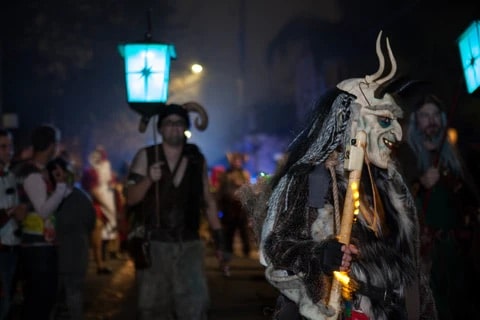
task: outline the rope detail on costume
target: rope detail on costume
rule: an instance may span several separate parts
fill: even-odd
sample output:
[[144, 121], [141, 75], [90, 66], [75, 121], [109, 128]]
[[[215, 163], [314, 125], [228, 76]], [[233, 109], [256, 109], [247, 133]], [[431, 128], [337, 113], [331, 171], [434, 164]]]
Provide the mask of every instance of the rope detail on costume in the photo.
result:
[[340, 209], [338, 195], [339, 194], [337, 181], [336, 176], [335, 168], [338, 164], [338, 153], [335, 151], [330, 154], [325, 163], [326, 168], [328, 169], [331, 175], [332, 181], [332, 189], [334, 205], [334, 220], [335, 234], [339, 233], [341, 220], [340, 213]]
[[373, 204], [373, 221], [371, 227], [373, 231], [377, 234], [378, 230], [377, 229], [377, 220], [378, 216], [377, 209], [377, 205], [376, 200], [377, 196], [376, 192], [377, 192], [376, 188], [374, 186], [374, 182], [371, 170], [370, 163], [367, 157], [365, 157], [365, 162], [367, 167], [370, 180], [372, 186]]
[[372, 193], [373, 209], [368, 208], [368, 203], [365, 201], [361, 201], [360, 211], [366, 220], [368, 225], [370, 229], [372, 229], [377, 236], [383, 231], [385, 215], [383, 205], [381, 200], [379, 196], [378, 190], [374, 181], [370, 166], [370, 163], [366, 157], [365, 161], [368, 171]]

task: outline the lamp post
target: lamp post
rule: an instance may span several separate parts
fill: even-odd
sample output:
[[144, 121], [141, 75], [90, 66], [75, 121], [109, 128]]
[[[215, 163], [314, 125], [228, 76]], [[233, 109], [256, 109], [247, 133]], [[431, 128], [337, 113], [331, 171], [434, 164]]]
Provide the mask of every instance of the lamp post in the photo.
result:
[[148, 31], [146, 32], [144, 41], [140, 42], [126, 43], [117, 46], [120, 54], [124, 59], [125, 78], [126, 84], [127, 101], [130, 107], [142, 116], [140, 122], [139, 131], [144, 132], [151, 117], [157, 114], [165, 104], [168, 98], [168, 88], [170, 73], [170, 60], [176, 58], [175, 46], [168, 44], [164, 44], [152, 41], [150, 10], [147, 15], [148, 23]]
[[457, 41], [460, 53], [460, 55], [463, 71], [468, 93], [472, 94], [477, 90], [480, 85], [480, 19], [471, 23], [469, 27], [461, 34]]

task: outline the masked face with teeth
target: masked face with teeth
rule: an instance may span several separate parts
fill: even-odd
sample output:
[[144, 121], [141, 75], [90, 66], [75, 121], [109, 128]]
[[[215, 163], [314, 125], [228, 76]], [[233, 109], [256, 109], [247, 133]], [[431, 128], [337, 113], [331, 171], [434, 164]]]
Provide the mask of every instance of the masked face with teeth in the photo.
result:
[[363, 130], [367, 135], [367, 140], [366, 155], [369, 161], [374, 165], [380, 168], [386, 169], [389, 161], [392, 149], [402, 138], [402, 130], [397, 118], [402, 118], [402, 111], [388, 95], [380, 105], [361, 107], [357, 130]]

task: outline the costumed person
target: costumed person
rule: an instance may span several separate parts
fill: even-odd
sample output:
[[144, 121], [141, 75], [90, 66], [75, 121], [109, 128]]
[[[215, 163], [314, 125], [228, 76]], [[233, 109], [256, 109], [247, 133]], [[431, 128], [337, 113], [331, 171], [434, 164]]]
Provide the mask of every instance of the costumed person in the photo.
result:
[[[62, 300], [56, 303], [64, 302], [67, 308], [67, 312], [69, 319], [76, 320], [84, 320], [84, 297], [85, 283], [88, 265], [91, 233], [95, 224], [96, 214], [92, 200], [86, 192], [75, 185], [74, 172], [73, 166], [64, 157], [56, 157], [47, 164], [47, 169], [52, 181], [54, 181], [54, 172], [58, 167], [67, 177], [67, 187], [66, 196], [60, 204], [55, 213], [56, 221], [56, 231], [58, 243], [58, 270], [61, 298]], [[60, 316], [61, 308], [58, 308], [56, 316]]]
[[[392, 82], [396, 73], [396, 63], [387, 38], [386, 45], [391, 69], [385, 76], [385, 60], [381, 45], [381, 32], [376, 45], [380, 66], [376, 73], [365, 77], [345, 80], [326, 93], [315, 107], [307, 125], [290, 145], [286, 162], [266, 184], [242, 189], [242, 202], [250, 209], [255, 221], [262, 221], [260, 244], [260, 262], [266, 266], [266, 279], [281, 292], [275, 314], [275, 319], [364, 319], [377, 320], [436, 319], [435, 305], [426, 278], [421, 272], [418, 253], [419, 229], [414, 203], [408, 188], [390, 156], [392, 147], [402, 139], [402, 130], [398, 120], [402, 115], [402, 110], [389, 92], [393, 87], [402, 88]], [[332, 276], [333, 271], [343, 271], [350, 281], [341, 288], [336, 277]]]
[[[219, 180], [221, 176], [225, 171], [225, 166], [221, 165], [215, 165], [209, 169], [209, 184], [211, 192], [215, 195], [215, 199], [220, 181]], [[209, 245], [214, 245], [210, 229], [208, 222], [204, 216], [201, 216], [200, 227], [199, 234], [200, 232], [200, 237], [203, 241]], [[229, 267], [227, 263], [220, 268], [225, 268], [225, 271], [229, 271]], [[227, 262], [227, 258], [228, 254], [225, 252], [224, 256], [225, 260], [224, 262]], [[221, 219], [221, 214], [219, 211], [219, 216]]]
[[21, 246], [20, 255], [21, 277], [24, 298], [21, 319], [26, 320], [36, 319], [43, 320], [49, 320], [57, 298], [58, 269], [57, 264], [57, 246], [55, 228], [55, 212], [67, 193], [67, 177], [61, 169], [57, 167], [53, 170], [53, 182], [49, 177], [46, 167], [47, 163], [57, 155], [60, 138], [60, 130], [50, 125], [40, 125], [33, 130], [31, 136], [31, 143], [33, 150], [32, 158], [18, 163], [13, 169], [17, 179], [17, 187], [20, 203], [26, 204], [28, 213], [22, 221], [21, 232]]
[[118, 259], [125, 259], [125, 255], [127, 247], [127, 240], [130, 224], [129, 226], [128, 213], [126, 203], [125, 191], [126, 177], [126, 173], [124, 178], [120, 179], [116, 176], [113, 188], [115, 195], [115, 200], [117, 211], [118, 235], [118, 243], [116, 243], [115, 248], [116, 252], [113, 253], [113, 256]]
[[104, 148], [99, 145], [88, 157], [90, 166], [85, 169], [82, 176], [82, 187], [91, 195], [97, 214], [96, 224], [92, 234], [92, 247], [98, 274], [102, 274], [107, 275], [112, 273], [111, 269], [106, 266], [107, 249], [109, 241], [114, 241], [118, 238], [117, 221], [117, 216], [115, 198], [115, 193], [113, 189], [113, 178], [111, 166]]
[[213, 238], [217, 246], [217, 257], [222, 261], [223, 236], [215, 200], [209, 188], [206, 160], [197, 146], [187, 142], [185, 131], [190, 128], [189, 111], [197, 112], [199, 116], [194, 123], [199, 130], [206, 129], [208, 119], [205, 111], [199, 103], [190, 102], [182, 105], [170, 104], [163, 106], [158, 114], [157, 129], [162, 138], [162, 143], [142, 148], [136, 154], [130, 167], [127, 185], [127, 205], [135, 207], [133, 211], [140, 228], [144, 228], [149, 242], [151, 264], [148, 268], [136, 269], [136, 276], [138, 291], [138, 320], [163, 319], [196, 320], [205, 319], [209, 306], [209, 296], [204, 266], [204, 245], [199, 236], [200, 217], [204, 213], [211, 229]]
[[235, 234], [238, 230], [242, 246], [241, 249], [244, 257], [249, 257], [251, 249], [250, 227], [249, 226], [248, 214], [243, 207], [236, 193], [237, 190], [244, 185], [250, 183], [250, 172], [244, 168], [244, 163], [248, 160], [248, 155], [238, 152], [229, 152], [226, 154], [229, 165], [227, 169], [220, 177], [219, 185], [217, 191], [217, 198], [219, 209], [223, 214], [221, 220], [225, 235], [226, 252], [230, 257], [234, 252]]
[[473, 319], [477, 313], [475, 294], [479, 284], [479, 273], [478, 266], [475, 267], [474, 260], [478, 252], [475, 252], [475, 241], [478, 241], [478, 216], [479, 201], [478, 188], [468, 174], [460, 153], [453, 141], [449, 139], [447, 134], [448, 122], [443, 102], [435, 95], [428, 93], [421, 95], [414, 104], [407, 125], [406, 141], [399, 150], [398, 157], [404, 167], [405, 175], [410, 183], [411, 189], [416, 201], [421, 229], [421, 261], [425, 271], [429, 276], [430, 283], [435, 299], [440, 319]]
[[20, 248], [20, 224], [27, 212], [27, 205], [19, 205], [16, 182], [16, 177], [10, 169], [10, 165], [14, 150], [12, 133], [4, 129], [0, 129], [0, 320], [8, 319], [9, 314], [12, 302], [12, 297], [15, 290], [15, 280], [17, 273], [18, 259], [18, 255]]

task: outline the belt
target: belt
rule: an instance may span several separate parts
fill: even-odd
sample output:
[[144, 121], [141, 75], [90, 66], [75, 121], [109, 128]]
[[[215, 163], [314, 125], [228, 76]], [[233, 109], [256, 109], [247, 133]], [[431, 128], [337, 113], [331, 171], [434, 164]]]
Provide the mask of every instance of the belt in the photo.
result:
[[372, 300], [378, 303], [389, 306], [394, 305], [398, 303], [400, 299], [399, 295], [390, 288], [386, 288], [374, 286], [361, 281], [356, 281], [358, 288], [356, 288], [356, 292], [360, 294], [368, 297]]

